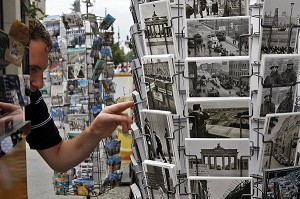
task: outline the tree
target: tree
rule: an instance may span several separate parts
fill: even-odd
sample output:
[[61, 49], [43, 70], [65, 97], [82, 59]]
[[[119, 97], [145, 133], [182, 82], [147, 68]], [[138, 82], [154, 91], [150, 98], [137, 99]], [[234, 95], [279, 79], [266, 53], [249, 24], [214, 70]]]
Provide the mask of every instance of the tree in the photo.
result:
[[28, 13], [28, 14], [31, 18], [36, 19], [38, 14], [39, 11], [42, 15], [43, 16], [38, 19], [40, 20], [47, 16], [40, 8], [35, 5], [35, 2], [33, 2], [29, 4]]
[[126, 59], [124, 51], [120, 49], [119, 44], [119, 42], [116, 43], [112, 45], [112, 50], [113, 60], [115, 65], [121, 64], [126, 61]]
[[126, 55], [126, 62], [131, 62], [135, 57], [134, 53], [131, 49]]

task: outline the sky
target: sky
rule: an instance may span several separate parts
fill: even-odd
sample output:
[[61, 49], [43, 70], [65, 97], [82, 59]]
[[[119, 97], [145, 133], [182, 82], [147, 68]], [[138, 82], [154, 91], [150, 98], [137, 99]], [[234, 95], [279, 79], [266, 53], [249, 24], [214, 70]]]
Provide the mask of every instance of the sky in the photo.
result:
[[[129, 7], [130, 7], [130, 0], [91, 0], [94, 6], [89, 8], [89, 13], [93, 13], [97, 16], [104, 17], [105, 13], [109, 14], [115, 18], [117, 18], [113, 24], [115, 33], [115, 41], [117, 41], [118, 29], [120, 33], [120, 41], [125, 40], [127, 35], [128, 35], [130, 39], [130, 34], [129, 30], [133, 23], [132, 15], [131, 15]], [[71, 9], [72, 8], [71, 4], [73, 4], [75, 0], [46, 0], [46, 15], [61, 15], [62, 13], [67, 14], [72, 12]], [[84, 14], [86, 13], [86, 5], [81, 1], [81, 13]]]
[[265, 11], [265, 12], [270, 13], [268, 12], [272, 11], [272, 15], [274, 14], [275, 10], [275, 8], [279, 8], [279, 16], [281, 15], [282, 11], [286, 11], [287, 16], [289, 16], [291, 12], [291, 3], [294, 3], [292, 14], [293, 16], [291, 17], [295, 17], [299, 14], [300, 6], [300, 1], [298, 0], [265, 0], [264, 5], [268, 5], [264, 7]]

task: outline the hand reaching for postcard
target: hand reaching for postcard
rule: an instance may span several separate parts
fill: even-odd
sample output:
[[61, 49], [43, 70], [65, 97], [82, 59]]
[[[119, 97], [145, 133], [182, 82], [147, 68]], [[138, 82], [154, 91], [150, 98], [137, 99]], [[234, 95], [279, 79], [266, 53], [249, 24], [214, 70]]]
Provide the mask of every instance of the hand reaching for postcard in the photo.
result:
[[111, 135], [111, 133], [115, 130], [118, 125], [122, 125], [123, 132], [128, 132], [131, 128], [132, 120], [129, 116], [128, 114], [122, 112], [131, 107], [134, 105], [133, 101], [129, 101], [129, 102], [118, 103], [110, 106], [108, 106], [97, 116], [89, 127], [92, 132], [96, 134], [100, 134], [101, 138], [102, 139], [107, 137]]
[[[15, 123], [19, 123], [24, 121], [24, 113], [21, 107], [18, 105], [2, 102], [0, 102], [0, 109], [2, 109], [7, 113], [3, 116], [9, 116], [13, 117], [13, 120]], [[0, 118], [1, 120], [1, 115]]]

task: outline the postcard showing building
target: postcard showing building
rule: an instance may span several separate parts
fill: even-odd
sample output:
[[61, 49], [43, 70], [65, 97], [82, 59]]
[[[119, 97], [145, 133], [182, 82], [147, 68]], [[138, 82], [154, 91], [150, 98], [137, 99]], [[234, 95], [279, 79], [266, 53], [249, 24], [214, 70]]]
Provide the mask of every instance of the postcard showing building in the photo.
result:
[[149, 160], [145, 160], [143, 163], [143, 168], [146, 181], [147, 188], [148, 194], [149, 199], [170, 199], [170, 198], [174, 199], [178, 199], [180, 198], [177, 183], [177, 178], [175, 165], [171, 164], [153, 161]]
[[147, 3], [140, 4], [141, 27], [143, 31], [144, 42], [146, 47], [146, 54], [149, 55], [174, 54], [176, 59], [178, 56], [178, 51], [176, 41], [176, 37], [172, 26], [170, 10], [170, 4], [169, 0], [165, 0], [161, 1], [155, 1]]
[[186, 17], [187, 19], [192, 18], [206, 18], [223, 17], [240, 16], [244, 16], [248, 15], [248, 9], [247, 11], [248, 5], [248, 1], [242, 0], [244, 1], [238, 0], [207, 0], [203, 1], [199, 0], [185, 0], [186, 6]]
[[215, 139], [195, 138], [185, 138], [185, 153], [188, 171], [188, 176], [210, 176], [245, 177], [249, 177], [249, 170], [250, 142], [248, 138]]
[[187, 31], [186, 33], [188, 38], [187, 41], [188, 50], [187, 57], [210, 57], [233, 56], [249, 56], [249, 46], [250, 24], [250, 18], [247, 16], [239, 16], [237, 17], [228, 17], [200, 19], [187, 19]]
[[260, 153], [259, 164], [259, 171], [263, 171], [265, 169], [273, 169], [290, 166], [294, 166], [297, 153], [299, 152], [297, 147], [298, 143], [300, 126], [300, 113], [295, 113], [268, 114], [267, 114], [265, 119], [264, 134], [263, 141]]
[[186, 104], [187, 106], [187, 114], [186, 112], [189, 134], [190, 138], [249, 138], [249, 107], [250, 99], [246, 97], [244, 98], [234, 97], [236, 98], [218, 98], [214, 99], [204, 98], [187, 98]]
[[174, 60], [173, 55], [169, 54], [165, 55], [151, 55], [142, 57], [142, 65], [144, 74], [145, 84], [147, 92], [147, 98], [149, 109], [159, 110], [170, 111], [174, 114], [180, 114], [182, 110], [181, 108], [181, 104], [179, 96], [179, 93], [176, 82], [174, 80]]
[[226, 199], [236, 199], [241, 198], [246, 199], [250, 199], [252, 194], [252, 178], [248, 177], [198, 177], [192, 176], [188, 177], [188, 181], [190, 189], [189, 199]]
[[176, 165], [179, 170], [180, 168], [180, 164], [177, 145], [174, 138], [174, 127], [171, 112], [167, 111], [148, 110], [144, 109], [140, 111], [142, 128], [145, 148], [146, 154], [149, 160], [153, 160], [172, 164]]
[[186, 81], [188, 97], [245, 97], [249, 96], [250, 87], [249, 84], [249, 74], [250, 70], [249, 65], [249, 57], [224, 57], [224, 59], [199, 58], [190, 58], [186, 59], [186, 69], [185, 73]]
[[261, 48], [261, 54], [290, 54], [297, 53], [298, 49], [297, 42], [298, 31], [299, 27], [297, 27], [299, 23], [298, 21], [299, 17], [300, 3], [299, 1], [291, 0], [282, 1], [280, 0], [264, 0], [263, 13], [261, 36], [260, 42]]

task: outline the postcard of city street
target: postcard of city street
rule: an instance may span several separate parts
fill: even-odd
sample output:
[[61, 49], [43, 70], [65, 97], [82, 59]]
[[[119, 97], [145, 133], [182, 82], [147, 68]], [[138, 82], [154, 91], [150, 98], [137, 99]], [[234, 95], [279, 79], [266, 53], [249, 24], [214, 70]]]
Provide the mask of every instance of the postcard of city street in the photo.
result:
[[177, 180], [175, 168], [175, 165], [171, 164], [158, 162], [149, 160], [144, 160], [143, 165], [145, 176], [148, 192], [149, 199], [179, 199], [179, 192], [178, 188], [174, 187], [177, 185]]
[[186, 17], [189, 18], [202, 18], [221, 17], [240, 16], [244, 16], [248, 15], [247, 10], [248, 5], [247, 4], [248, 1], [244, 0], [243, 1], [239, 0], [208, 0], [204, 1], [200, 0], [185, 0], [186, 4]]
[[269, 114], [266, 117], [264, 129], [264, 142], [261, 149], [259, 160], [259, 170], [262, 171], [265, 169], [274, 169], [283, 167], [294, 166], [296, 154], [298, 153], [297, 148], [300, 126], [300, 112], [296, 113]]
[[[203, 98], [195, 98], [195, 100], [192, 104], [188, 101], [186, 102], [188, 110], [188, 123], [193, 125], [187, 125], [190, 133], [190, 137], [201, 138], [249, 138], [249, 118], [245, 117], [246, 118], [241, 119], [242, 116], [249, 116], [249, 99], [239, 98], [238, 97], [233, 99], [231, 98], [224, 98], [210, 99], [206, 100]], [[199, 104], [201, 110], [193, 110], [195, 105]], [[195, 117], [198, 117], [198, 122], [194, 123]], [[198, 99], [204, 99], [200, 101], [195, 101]]]
[[146, 81], [147, 93], [147, 98], [149, 109], [159, 110], [170, 111], [174, 114], [180, 114], [181, 110], [181, 104], [178, 90], [177, 85], [173, 79], [174, 73], [174, 65], [172, 59], [174, 59], [172, 55], [151, 55], [142, 57], [142, 61], [145, 83]]
[[180, 168], [180, 163], [179, 159], [178, 152], [175, 141], [173, 138], [174, 128], [171, 112], [167, 111], [149, 110], [140, 110], [141, 119], [141, 123], [143, 130], [145, 146], [146, 153], [148, 154], [148, 158], [157, 161], [164, 162], [177, 165], [178, 169]]
[[258, 100], [259, 98], [258, 104], [262, 104], [259, 108], [261, 118], [266, 116], [266, 114], [277, 113], [282, 113], [293, 112], [295, 105], [295, 97], [296, 87], [294, 86], [287, 86], [283, 87], [265, 88], [258, 90]]
[[186, 147], [185, 152], [187, 156], [187, 168], [189, 168], [189, 176], [215, 176], [238, 177], [245, 177], [249, 176], [249, 160], [245, 156], [250, 156], [249, 143], [249, 139], [245, 138], [219, 139], [189, 138], [185, 138], [185, 145]]
[[249, 96], [250, 87], [249, 86], [249, 77], [248, 77], [250, 69], [249, 68], [249, 58], [241, 59], [235, 57], [234, 56], [235, 60], [219, 59], [220, 60], [214, 59], [214, 60], [203, 58], [192, 60], [187, 60], [187, 73], [186, 77], [188, 77], [186, 80], [188, 81], [187, 88], [188, 97], [245, 97]]
[[288, 54], [297, 53], [297, 45], [298, 25], [299, 12], [300, 8], [300, 1], [292, 0], [284, 0], [286, 1], [278, 0], [264, 0], [264, 6], [262, 23], [261, 46], [261, 54]]
[[228, 199], [240, 199], [238, 198], [250, 199], [251, 195], [252, 183], [252, 178], [248, 177], [230, 177], [226, 178], [216, 177], [197, 177], [191, 176], [193, 177], [187, 177], [190, 185], [190, 190], [189, 199]]
[[236, 17], [227, 17], [204, 19], [187, 19], [187, 27], [188, 57], [208, 57], [231, 56], [249, 56], [249, 46], [250, 24], [250, 18], [247, 16], [238, 16]]

